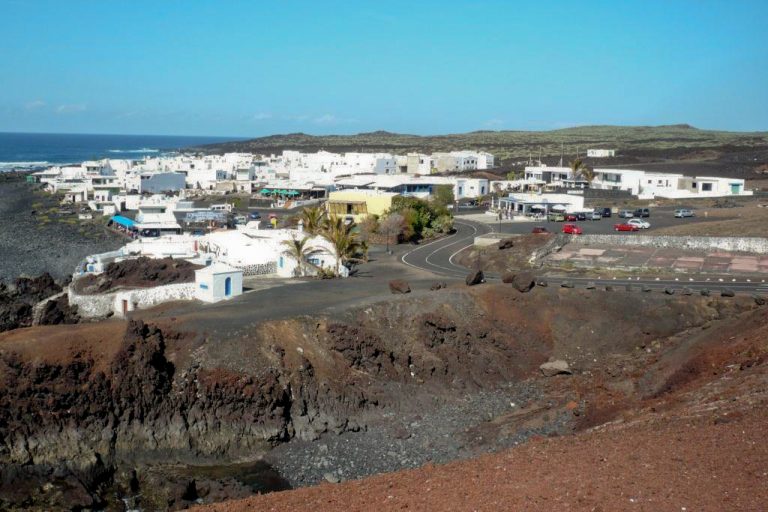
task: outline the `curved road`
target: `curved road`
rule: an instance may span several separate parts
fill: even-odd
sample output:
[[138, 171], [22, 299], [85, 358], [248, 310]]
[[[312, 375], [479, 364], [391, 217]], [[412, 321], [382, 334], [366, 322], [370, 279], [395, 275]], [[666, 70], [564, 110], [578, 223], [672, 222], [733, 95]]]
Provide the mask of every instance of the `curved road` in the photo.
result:
[[[425, 270], [440, 276], [455, 278], [465, 278], [468, 272], [467, 268], [455, 262], [455, 257], [462, 251], [472, 246], [476, 236], [493, 232], [493, 228], [485, 224], [464, 219], [454, 221], [456, 232], [449, 236], [412, 249], [401, 256], [402, 263], [421, 270]], [[546, 280], [553, 285], [560, 285], [565, 282], [570, 282], [574, 286], [632, 286], [636, 288], [643, 286], [658, 290], [668, 288], [680, 293], [684, 287], [697, 293], [704, 288], [718, 293], [726, 288], [738, 293], [749, 293], [768, 294], [768, 279], [740, 277], [715, 277], [697, 276], [695, 279], [687, 276], [675, 279], [663, 280], [651, 277], [641, 277], [609, 279], [547, 275]], [[486, 279], [490, 281], [496, 280], [500, 277], [486, 272]]]
[[464, 266], [454, 263], [454, 257], [463, 250], [472, 246], [476, 236], [493, 232], [492, 228], [485, 224], [467, 220], [455, 220], [454, 225], [456, 232], [449, 236], [423, 245], [409, 251], [400, 258], [402, 262], [412, 267], [429, 271], [438, 275], [461, 278], [465, 277], [468, 271]]

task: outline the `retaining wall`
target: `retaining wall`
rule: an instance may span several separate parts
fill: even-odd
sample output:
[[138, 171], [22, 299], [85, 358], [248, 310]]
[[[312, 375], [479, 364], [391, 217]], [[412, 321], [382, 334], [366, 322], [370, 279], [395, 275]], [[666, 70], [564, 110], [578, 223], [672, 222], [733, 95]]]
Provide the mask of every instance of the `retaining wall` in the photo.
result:
[[112, 313], [118, 316], [123, 316], [123, 301], [126, 300], [127, 312], [150, 307], [166, 302], [178, 300], [194, 300], [195, 283], [181, 283], [142, 289], [120, 290], [107, 293], [91, 295], [77, 294], [70, 285], [67, 293], [70, 304], [78, 306], [78, 314], [83, 318], [94, 318], [103, 317]]
[[575, 237], [570, 242], [585, 245], [618, 245], [684, 249], [709, 251], [714, 250], [721, 250], [729, 252], [768, 254], [768, 238], [752, 237], [713, 237], [679, 236], [619, 235], [601, 235], [594, 234]]

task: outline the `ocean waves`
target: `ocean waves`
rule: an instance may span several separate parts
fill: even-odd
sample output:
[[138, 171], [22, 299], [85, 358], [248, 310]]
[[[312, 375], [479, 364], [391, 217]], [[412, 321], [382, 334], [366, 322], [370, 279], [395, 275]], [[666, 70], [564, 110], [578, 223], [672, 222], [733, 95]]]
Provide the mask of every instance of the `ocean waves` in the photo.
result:
[[0, 172], [7, 172], [15, 170], [25, 170], [41, 168], [49, 166], [51, 162], [45, 161], [17, 161], [13, 162], [0, 162]]
[[108, 149], [107, 152], [110, 153], [114, 153], [118, 154], [125, 153], [159, 153], [160, 151], [159, 149], [149, 148], [140, 148], [138, 149]]

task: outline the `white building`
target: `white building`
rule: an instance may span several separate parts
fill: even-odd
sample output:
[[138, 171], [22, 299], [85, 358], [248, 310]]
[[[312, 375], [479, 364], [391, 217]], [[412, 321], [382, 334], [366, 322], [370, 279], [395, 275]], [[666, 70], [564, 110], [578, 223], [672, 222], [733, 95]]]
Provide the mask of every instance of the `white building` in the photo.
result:
[[599, 158], [614, 157], [616, 150], [612, 149], [587, 149], [587, 157], [594, 158]]
[[540, 213], [545, 215], [552, 211], [558, 212], [569, 213], [585, 211], [584, 204], [584, 197], [579, 195], [564, 194], [514, 193], [499, 199], [496, 209], [515, 215], [529, 215], [535, 213]]
[[227, 300], [243, 294], [243, 271], [221, 263], [215, 263], [195, 271], [195, 297], [204, 302], [214, 303], [223, 300]]

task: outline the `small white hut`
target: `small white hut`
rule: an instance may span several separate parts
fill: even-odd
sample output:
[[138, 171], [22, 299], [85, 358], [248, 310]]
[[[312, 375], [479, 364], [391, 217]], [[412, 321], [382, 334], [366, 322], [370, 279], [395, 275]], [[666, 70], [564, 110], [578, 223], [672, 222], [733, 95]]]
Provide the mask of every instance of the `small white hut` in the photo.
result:
[[221, 263], [216, 263], [195, 271], [195, 280], [196, 288], [195, 292], [196, 298], [202, 301], [211, 303], [229, 299], [242, 294], [243, 286], [243, 271], [234, 267]]

